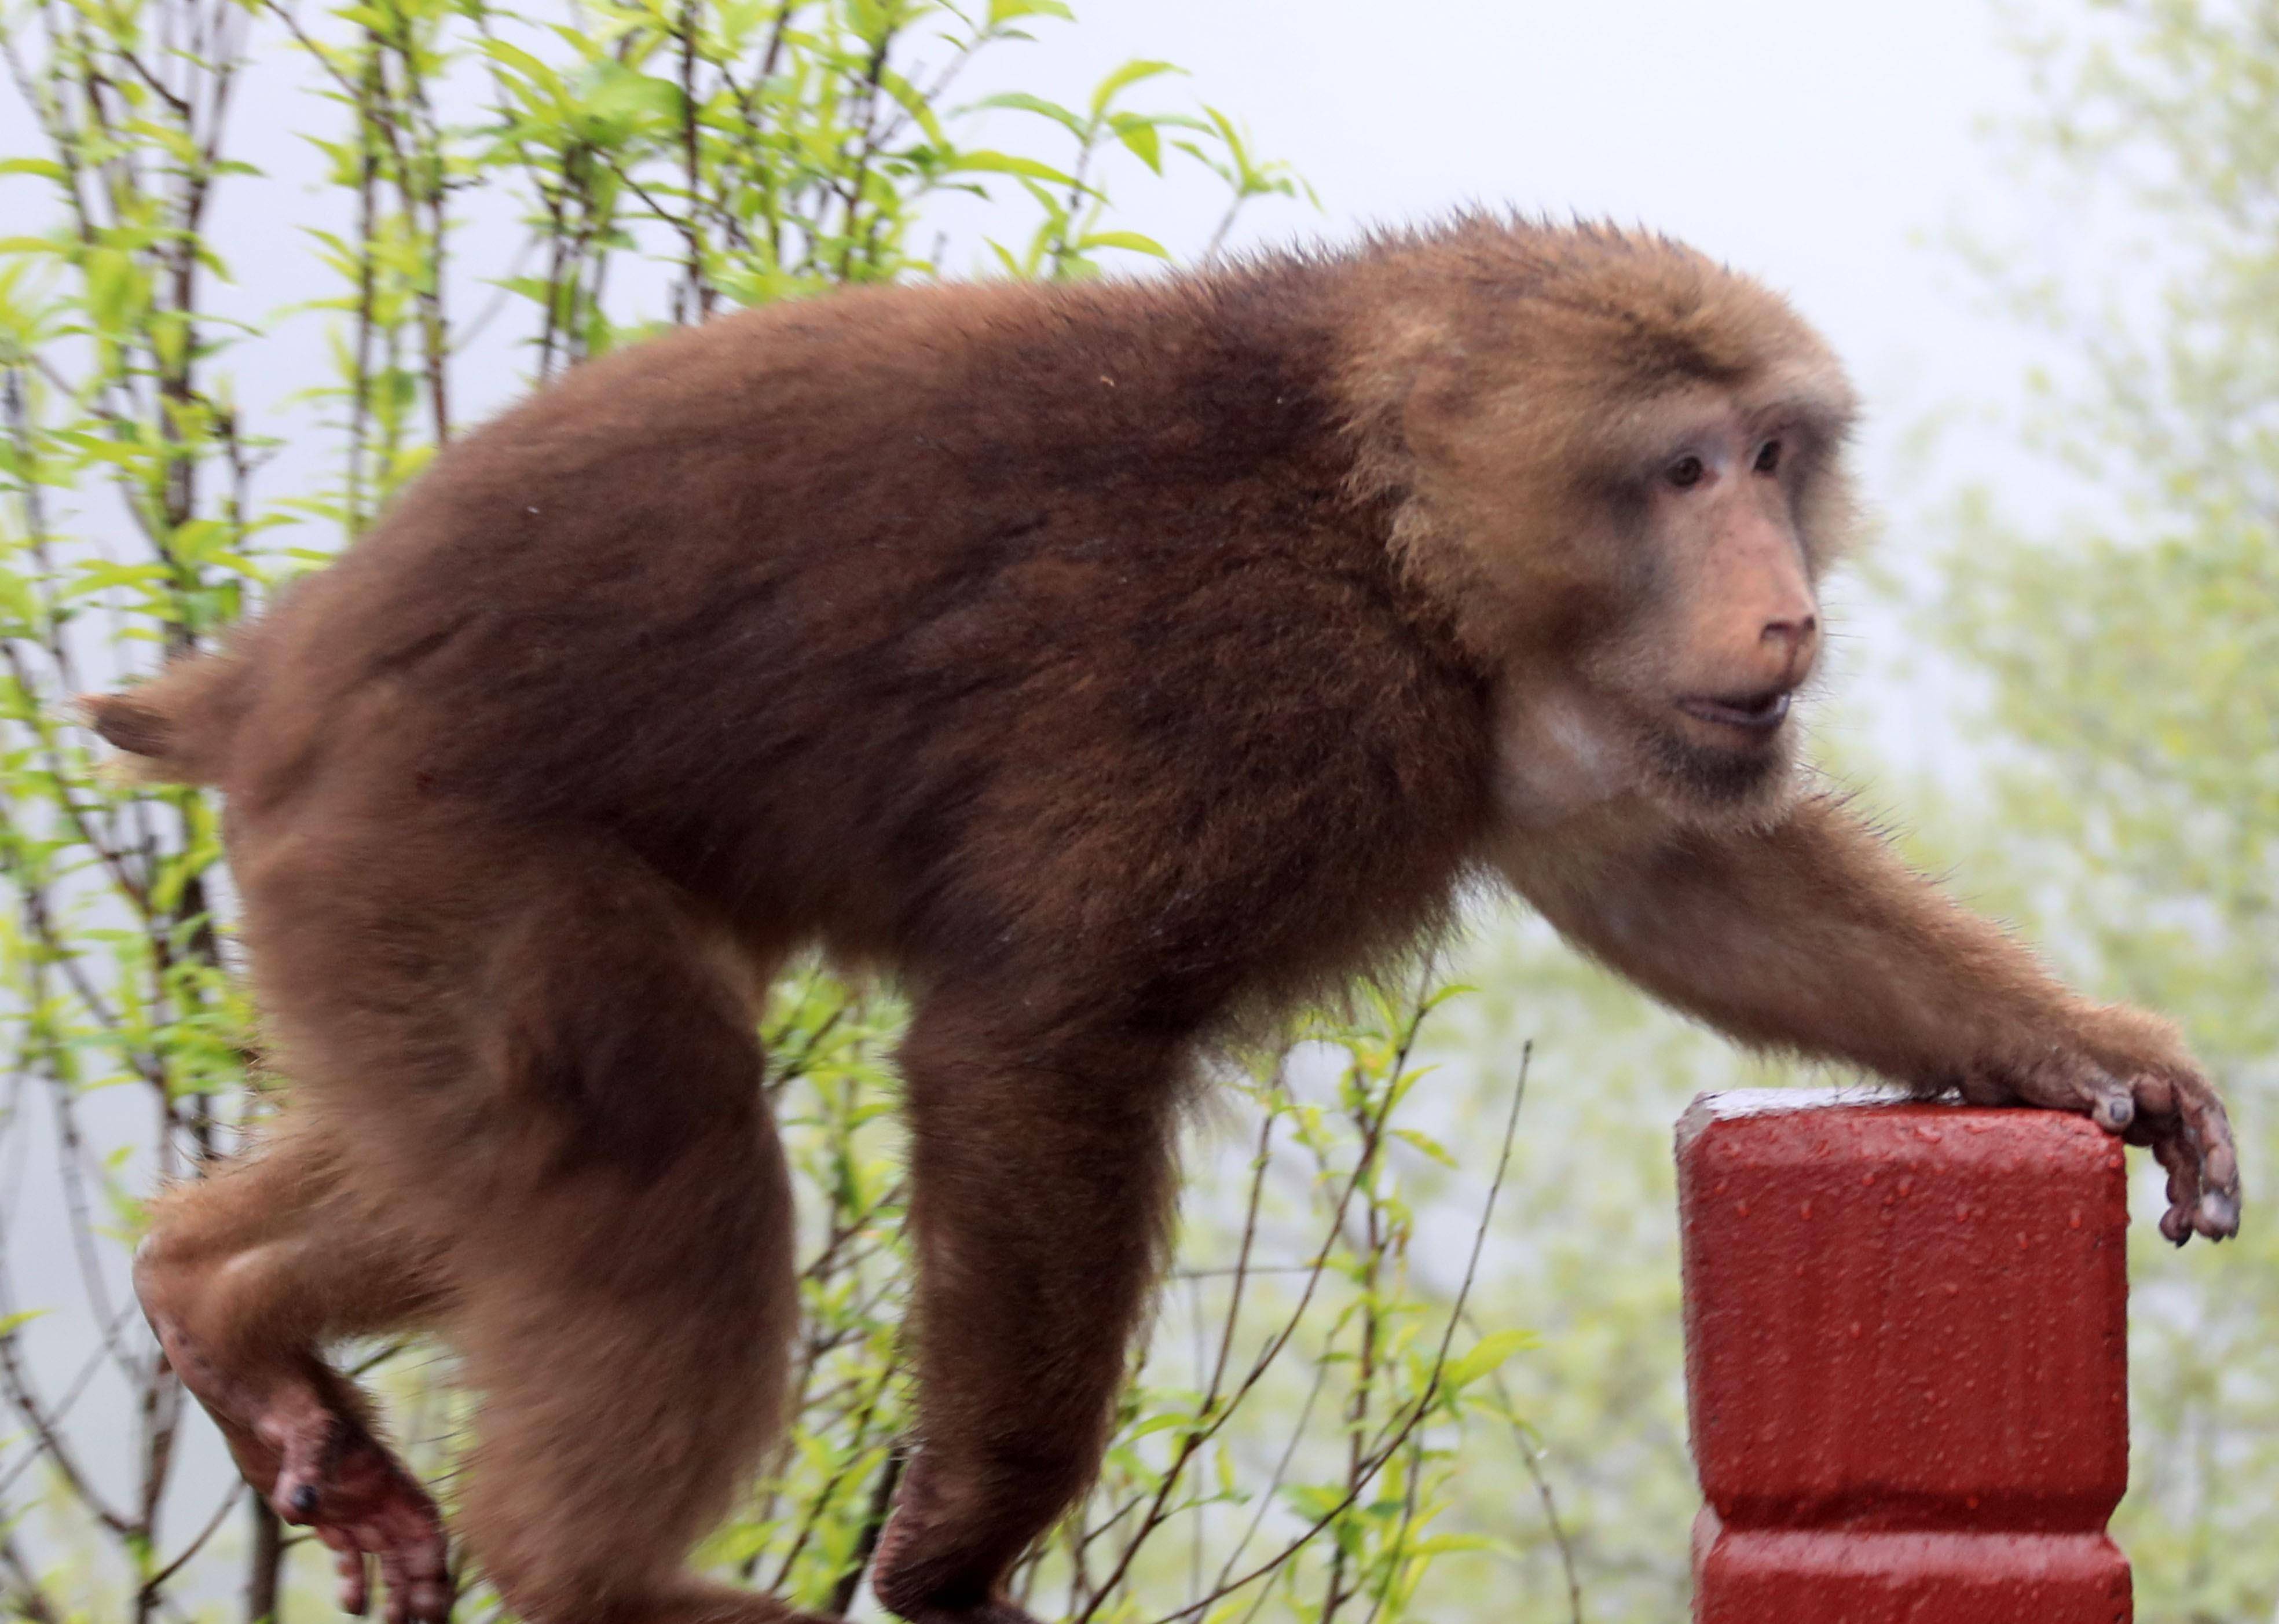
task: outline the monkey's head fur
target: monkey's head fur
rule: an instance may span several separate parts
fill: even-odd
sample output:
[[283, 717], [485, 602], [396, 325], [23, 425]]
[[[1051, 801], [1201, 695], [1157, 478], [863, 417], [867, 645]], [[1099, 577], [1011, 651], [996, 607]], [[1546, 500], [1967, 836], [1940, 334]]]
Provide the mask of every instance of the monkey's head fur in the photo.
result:
[[1394, 502], [1393, 540], [1410, 572], [1453, 616], [1460, 639], [1497, 680], [1504, 808], [1517, 824], [1540, 827], [1583, 812], [1605, 819], [1628, 797], [1646, 815], [1718, 824], [1769, 818], [1787, 803], [1796, 750], [1788, 701], [1813, 673], [1822, 643], [1816, 583], [1855, 524], [1842, 456], [1855, 408], [1852, 392], [1827, 345], [1773, 292], [1666, 238], [1596, 226], [1552, 229], [1477, 217], [1428, 234], [1379, 241], [1358, 271], [1340, 379], [1362, 488]]

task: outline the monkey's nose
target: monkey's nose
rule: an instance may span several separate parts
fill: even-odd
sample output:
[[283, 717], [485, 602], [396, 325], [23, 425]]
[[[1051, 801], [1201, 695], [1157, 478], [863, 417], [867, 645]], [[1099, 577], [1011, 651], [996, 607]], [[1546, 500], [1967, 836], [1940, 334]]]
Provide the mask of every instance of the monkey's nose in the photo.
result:
[[1818, 626], [1816, 615], [1806, 614], [1797, 617], [1776, 619], [1768, 623], [1761, 631], [1761, 645], [1777, 651], [1784, 663], [1783, 682], [1793, 682], [1807, 669], [1816, 647]]

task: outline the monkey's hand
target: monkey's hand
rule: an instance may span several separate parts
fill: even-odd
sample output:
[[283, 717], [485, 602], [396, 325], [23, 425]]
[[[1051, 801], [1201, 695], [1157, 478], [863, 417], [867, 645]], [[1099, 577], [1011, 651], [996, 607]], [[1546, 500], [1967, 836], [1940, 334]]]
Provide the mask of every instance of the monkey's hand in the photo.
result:
[[2168, 1174], [2168, 1208], [2159, 1223], [2163, 1236], [2180, 1246], [2195, 1233], [2217, 1240], [2237, 1234], [2240, 1199], [2237, 1159], [2225, 1107], [2171, 1025], [2132, 1007], [2079, 1001], [2054, 1025], [2025, 1034], [2009, 1054], [1971, 1065], [1960, 1079], [1963, 1096], [1976, 1104], [2024, 1104], [2082, 1113], [2130, 1144], [2149, 1146]]

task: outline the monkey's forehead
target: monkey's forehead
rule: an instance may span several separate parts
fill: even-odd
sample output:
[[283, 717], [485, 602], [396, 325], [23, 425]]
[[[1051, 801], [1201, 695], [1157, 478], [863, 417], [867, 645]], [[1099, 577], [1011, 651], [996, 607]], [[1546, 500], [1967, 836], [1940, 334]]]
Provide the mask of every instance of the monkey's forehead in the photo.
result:
[[1346, 325], [1354, 383], [1381, 388], [1400, 379], [1475, 396], [1513, 390], [1610, 412], [1696, 387], [1722, 390], [1746, 410], [1784, 404], [1832, 427], [1849, 422], [1854, 395], [1830, 347], [1784, 298], [1764, 284], [1667, 237], [1588, 225], [1563, 228], [1469, 218], [1441, 230], [1376, 241], [1352, 270], [1354, 300]]

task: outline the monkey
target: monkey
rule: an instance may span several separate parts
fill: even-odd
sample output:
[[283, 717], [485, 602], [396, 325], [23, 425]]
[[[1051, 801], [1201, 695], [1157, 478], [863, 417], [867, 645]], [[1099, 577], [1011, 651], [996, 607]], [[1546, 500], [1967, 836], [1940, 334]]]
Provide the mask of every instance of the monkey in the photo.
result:
[[442, 1519], [326, 1350], [342, 1337], [421, 1328], [454, 1347], [478, 1405], [454, 1531], [474, 1565], [533, 1624], [791, 1620], [787, 1605], [693, 1578], [685, 1563], [779, 1428], [794, 1296], [792, 1196], [764, 1094], [756, 1001], [787, 956], [810, 949], [906, 988], [914, 1013], [897, 1054], [909, 1135], [917, 1437], [871, 1575], [880, 1602], [911, 1624], [1022, 1624], [1005, 1578], [1094, 1475], [1174, 1204], [1173, 1132], [1211, 1055], [1260, 1023], [1400, 962], [1478, 885], [1508, 885], [1586, 954], [1743, 1044], [1867, 1069], [1921, 1094], [2084, 1113], [2166, 1167], [2168, 1239], [2237, 1232], [2239, 1168], [2221, 1099], [2170, 1025], [2073, 993], [2006, 931], [1949, 901], [1810, 771], [1792, 714], [1823, 647], [1818, 586], [1859, 525], [1847, 461], [1856, 399], [1830, 347], [1768, 287], [1656, 234], [1470, 213], [1438, 226], [1147, 280], [887, 287], [752, 310], [592, 361], [442, 451], [372, 531], [212, 651], [87, 706], [91, 724], [155, 777], [219, 788], [250, 986], [288, 1101], [258, 1145], [156, 1200], [134, 1279], [163, 1351], [272, 1506], [340, 1552], [344, 1605], [362, 1611], [374, 1561], [394, 1624], [440, 1624], [455, 1583]]

